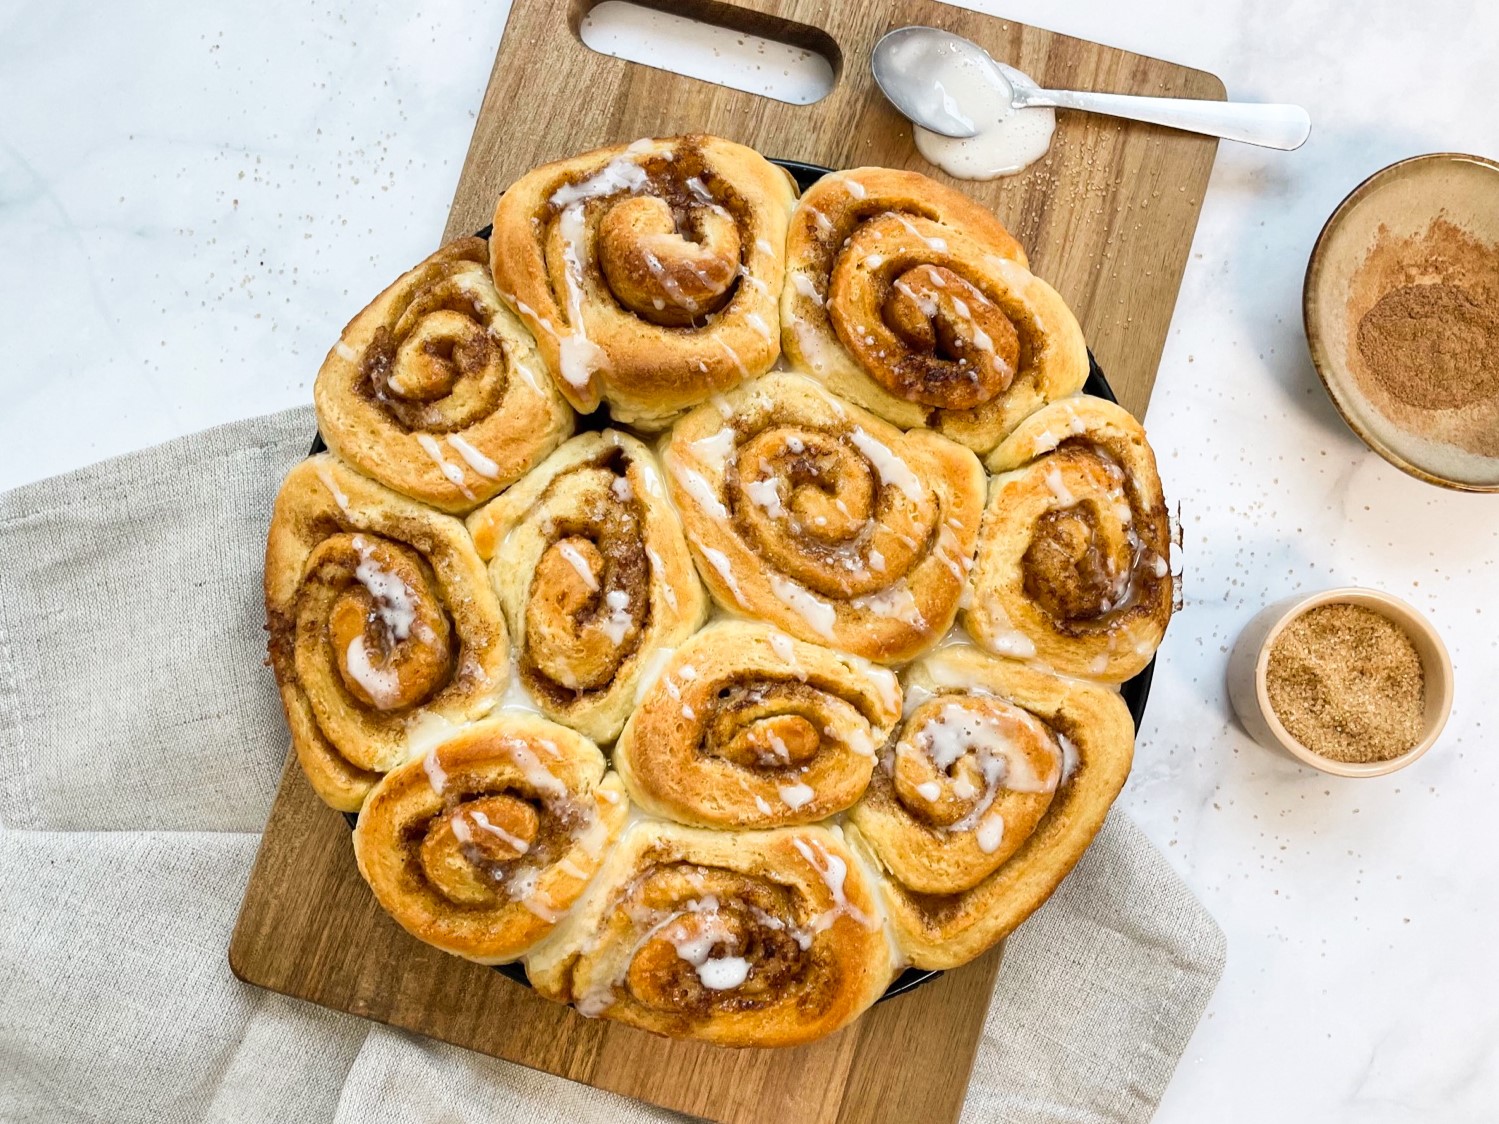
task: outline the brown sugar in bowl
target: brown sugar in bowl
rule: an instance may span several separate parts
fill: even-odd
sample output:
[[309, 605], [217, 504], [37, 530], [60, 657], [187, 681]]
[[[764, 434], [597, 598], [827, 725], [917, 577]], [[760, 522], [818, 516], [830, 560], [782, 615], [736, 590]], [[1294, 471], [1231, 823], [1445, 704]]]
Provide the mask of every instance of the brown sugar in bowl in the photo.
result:
[[1308, 264], [1303, 295], [1303, 314], [1311, 357], [1331, 400], [1349, 426], [1370, 447], [1395, 466], [1424, 481], [1459, 490], [1499, 492], [1499, 345], [1489, 352], [1482, 344], [1499, 333], [1499, 162], [1457, 153], [1438, 153], [1405, 159], [1372, 175], [1343, 200], [1323, 228]]
[[[1245, 729], [1260, 745], [1281, 751], [1300, 762], [1333, 776], [1371, 777], [1389, 774], [1417, 760], [1437, 741], [1450, 713], [1453, 695], [1453, 669], [1447, 649], [1433, 626], [1410, 605], [1381, 591], [1355, 587], [1343, 587], [1277, 601], [1259, 612], [1243, 629], [1231, 653], [1226, 676], [1231, 705]], [[1314, 608], [1333, 604], [1359, 605], [1374, 611], [1398, 626], [1409, 637], [1421, 662], [1425, 688], [1419, 738], [1407, 751], [1384, 760], [1365, 762], [1344, 761], [1318, 754], [1297, 740], [1286, 728], [1271, 703], [1267, 679], [1271, 651], [1286, 626]]]

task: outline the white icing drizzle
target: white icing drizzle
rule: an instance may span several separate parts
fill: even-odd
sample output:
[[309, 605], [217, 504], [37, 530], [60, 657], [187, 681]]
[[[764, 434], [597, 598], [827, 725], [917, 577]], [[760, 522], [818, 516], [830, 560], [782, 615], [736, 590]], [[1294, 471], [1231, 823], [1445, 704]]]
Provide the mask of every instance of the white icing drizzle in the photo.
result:
[[811, 802], [815, 796], [814, 790], [807, 784], [800, 782], [778, 787], [778, 793], [782, 801], [793, 810], [797, 810]]
[[1003, 840], [1005, 824], [1002, 816], [998, 812], [992, 811], [978, 826], [975, 832], [975, 840], [980, 850], [986, 854], [991, 854], [998, 850]]
[[843, 182], [852, 197], [857, 200], [864, 200], [867, 196], [867, 191], [863, 184], [853, 178], [845, 176]]
[[526, 689], [519, 675], [512, 675], [500, 703], [500, 709], [540, 714], [540, 710], [534, 700]]
[[611, 483], [610, 488], [612, 494], [621, 504], [631, 502], [635, 496], [630, 480], [624, 476], [616, 476]]
[[601, 626], [613, 645], [617, 646], [622, 643], [631, 622], [631, 618], [628, 608], [630, 601], [629, 594], [621, 590], [610, 590], [605, 595], [605, 603], [610, 613]]
[[928, 237], [922, 234], [920, 230], [906, 216], [897, 214], [897, 218], [915, 238], [927, 244], [929, 248], [938, 253], [946, 253], [949, 249], [946, 241], [939, 237]]
[[695, 544], [700, 552], [719, 574], [721, 578], [728, 587], [736, 602], [742, 606], [743, 602], [742, 591], [733, 572], [731, 564], [726, 554], [722, 551], [708, 547], [694, 539]]
[[[735, 366], [743, 378], [749, 378], [748, 368], [737, 351], [720, 336], [712, 334], [709, 338], [721, 348]], [[725, 413], [725, 417], [731, 416]], [[722, 415], [722, 406], [720, 410]]]
[[499, 465], [457, 434], [449, 434], [446, 438], [447, 442], [477, 474], [491, 480], [498, 479], [500, 475]]
[[648, 693], [660, 678], [662, 672], [676, 651], [672, 647], [662, 647], [649, 652], [642, 666], [636, 686], [635, 699], [635, 707], [639, 707]]
[[375, 612], [395, 640], [404, 641], [410, 636], [416, 618], [415, 593], [402, 578], [382, 568], [376, 559], [369, 542], [357, 534], [352, 541], [361, 559], [355, 570], [355, 577], [375, 601]]
[[774, 334], [764, 318], [757, 312], [747, 312], [744, 317], [746, 323], [768, 342], [773, 342]]
[[353, 519], [349, 498], [339, 487], [337, 483], [333, 478], [326, 462], [322, 461], [315, 461], [315, 471], [321, 482], [328, 491], [346, 518]]
[[674, 612], [678, 607], [678, 599], [672, 583], [667, 579], [664, 560], [654, 548], [646, 546], [645, 550], [653, 573], [661, 578], [658, 587], [669, 606]]
[[352, 639], [345, 653], [347, 669], [352, 677], [380, 708], [390, 708], [398, 702], [400, 697], [400, 682], [398, 673], [394, 669], [377, 667], [370, 658], [362, 632]]
[[897, 583], [873, 593], [851, 598], [849, 603], [856, 608], [889, 619], [898, 619], [923, 632], [930, 631], [930, 626], [922, 614], [908, 583], [904, 578]]
[[771, 806], [760, 794], [754, 794], [753, 798], [756, 806], [760, 813], [767, 816], [771, 815], [774, 812]]
[[438, 467], [444, 477], [457, 488], [464, 497], [471, 500], [477, 497], [466, 487], [466, 478], [462, 468], [446, 460], [436, 440], [429, 433], [418, 433], [414, 435], [418, 444], [429, 457]]
[[921, 502], [926, 490], [913, 470], [890, 449], [857, 425], [849, 435], [850, 440], [861, 453], [874, 466], [882, 484], [899, 488], [913, 502]]
[[567, 289], [568, 319], [571, 333], [559, 340], [559, 367], [563, 378], [577, 390], [588, 385], [594, 373], [602, 368], [607, 360], [601, 348], [588, 338], [583, 320], [583, 259], [586, 249], [586, 227], [581, 204], [575, 203], [563, 210], [558, 221], [563, 240], [564, 274]]
[[1058, 502], [1064, 506], [1071, 506], [1077, 502], [1075, 497], [1067, 487], [1062, 477], [1059, 466], [1052, 464], [1047, 467], [1044, 477], [1045, 483]]
[[1081, 762], [1079, 750], [1075, 743], [1063, 733], [1056, 732], [1056, 739], [1060, 747], [1062, 755], [1062, 762], [1061, 779], [1065, 782], [1075, 773]]
[[596, 592], [600, 587], [599, 583], [589, 562], [577, 548], [570, 542], [563, 542], [558, 544], [558, 550], [561, 555], [575, 570], [586, 587], [592, 592]]
[[447, 774], [443, 768], [437, 753], [438, 745], [433, 745], [423, 756], [423, 768], [428, 780], [429, 786], [439, 796], [443, 795], [447, 780]]
[[830, 641], [836, 637], [834, 631], [837, 621], [836, 609], [833, 604], [820, 598], [797, 583], [772, 572], [769, 576], [769, 582], [776, 597], [801, 617], [814, 632]]
[[335, 345], [335, 352], [342, 359], [348, 362], [354, 362], [358, 360], [359, 356], [359, 352], [340, 338]]
[[806, 274], [799, 271], [791, 274], [791, 280], [794, 287], [799, 294], [813, 301], [821, 308], [824, 304], [824, 298], [819, 292], [813, 279]]
[[764, 509], [770, 518], [781, 518], [786, 514], [781, 500], [778, 482], [774, 479], [748, 481], [742, 485], [742, 490], [751, 501]]
[[773, 651], [779, 659], [785, 662], [792, 675], [802, 682], [806, 682], [808, 677], [807, 673], [798, 660], [796, 656], [793, 638], [778, 630], [772, 630], [768, 636], [768, 641]]
[[727, 521], [729, 512], [702, 474], [682, 463], [674, 456], [669, 459], [669, 468], [673, 475], [692, 499], [710, 515], [721, 521]]
[[625, 154], [614, 158], [593, 174], [576, 183], [562, 185], [550, 196], [550, 203], [557, 208], [568, 208], [590, 200], [626, 191], [634, 193], [648, 186], [648, 177], [643, 168], [634, 160], [627, 158], [646, 150], [632, 145]]
[[[454, 818], [453, 822], [455, 837], [459, 834], [458, 829], [460, 824], [465, 824], [465, 817], [472, 820], [475, 827], [499, 839], [522, 855], [527, 854], [531, 845], [525, 840], [508, 832], [497, 825], [493, 824], [482, 810], [470, 810]], [[468, 842], [460, 837], [461, 841]]]
[[820, 933], [836, 922], [838, 916], [845, 914], [868, 929], [876, 929], [879, 924], [878, 920], [867, 915], [852, 904], [846, 896], [844, 888], [848, 871], [847, 864], [840, 856], [829, 853], [817, 840], [793, 838], [793, 845], [819, 874], [830, 892], [834, 905], [814, 919], [812, 933]]
[[566, 786], [543, 764], [525, 743], [516, 738], [508, 738], [505, 743], [512, 761], [520, 770], [527, 783], [538, 792], [559, 796], [565, 796], [567, 792]]

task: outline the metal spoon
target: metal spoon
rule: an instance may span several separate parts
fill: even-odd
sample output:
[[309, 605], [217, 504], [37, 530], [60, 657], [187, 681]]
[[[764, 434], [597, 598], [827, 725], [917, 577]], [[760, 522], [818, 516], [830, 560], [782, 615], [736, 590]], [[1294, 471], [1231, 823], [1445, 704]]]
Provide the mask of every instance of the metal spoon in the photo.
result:
[[995, 60], [980, 46], [955, 34], [930, 27], [908, 26], [888, 32], [875, 46], [871, 62], [874, 78], [885, 96], [912, 122], [933, 132], [953, 138], [972, 138], [980, 130], [939, 78], [954, 66], [978, 69], [998, 100], [1008, 102], [1011, 109], [1044, 106], [1100, 113], [1282, 150], [1298, 149], [1310, 135], [1310, 117], [1302, 107], [1288, 104], [1256, 104], [1041, 89], [1028, 75]]

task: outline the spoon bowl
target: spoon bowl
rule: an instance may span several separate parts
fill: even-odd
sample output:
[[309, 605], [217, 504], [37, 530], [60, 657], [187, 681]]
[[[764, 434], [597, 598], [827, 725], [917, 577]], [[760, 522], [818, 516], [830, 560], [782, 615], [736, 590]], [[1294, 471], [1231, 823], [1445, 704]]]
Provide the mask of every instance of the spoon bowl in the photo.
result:
[[1044, 89], [1028, 76], [993, 59], [981, 46], [955, 34], [931, 27], [909, 26], [893, 30], [878, 40], [870, 62], [876, 83], [894, 106], [916, 125], [945, 137], [969, 140], [981, 131], [979, 121], [995, 119], [995, 102], [1011, 111], [1038, 106], [1100, 113], [1282, 150], [1299, 149], [1310, 133], [1310, 118], [1304, 109], [1296, 105], [1239, 103]]

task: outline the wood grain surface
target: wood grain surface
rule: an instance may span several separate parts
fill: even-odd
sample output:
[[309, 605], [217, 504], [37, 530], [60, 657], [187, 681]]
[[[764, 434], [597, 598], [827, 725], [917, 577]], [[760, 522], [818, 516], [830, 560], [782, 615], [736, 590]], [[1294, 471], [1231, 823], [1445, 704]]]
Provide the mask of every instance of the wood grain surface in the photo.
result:
[[[289, 760], [255, 865], [228, 956], [234, 973], [248, 982], [698, 1116], [734, 1123], [819, 1124], [873, 1120], [951, 1122], [959, 1115], [1000, 959], [999, 949], [907, 995], [883, 1002], [840, 1034], [796, 1050], [731, 1050], [661, 1039], [627, 1028], [585, 1019], [492, 971], [422, 946], [384, 915], [356, 872], [346, 821], [320, 803]], [[833, 60], [838, 77], [831, 95], [813, 106], [794, 106], [595, 54], [576, 37], [589, 0], [515, 0], [450, 213], [447, 236], [471, 232], [488, 223], [495, 199], [508, 183], [537, 163], [640, 136], [707, 131], [752, 145], [767, 155], [836, 167], [908, 166], [941, 177], [915, 153], [909, 127], [879, 95], [868, 72], [869, 51], [884, 30], [910, 23], [937, 25], [966, 35], [1049, 86], [1221, 99], [1224, 87], [1209, 74], [923, 0], [864, 0], [833, 5], [819, 0], [657, 0], [651, 5], [819, 50]], [[990, 183], [958, 185], [991, 206], [1029, 250], [1033, 269], [1056, 287], [1077, 312], [1092, 349], [1126, 407], [1144, 413], [1217, 144], [1168, 130], [1063, 112], [1050, 156], [1021, 175]]]

